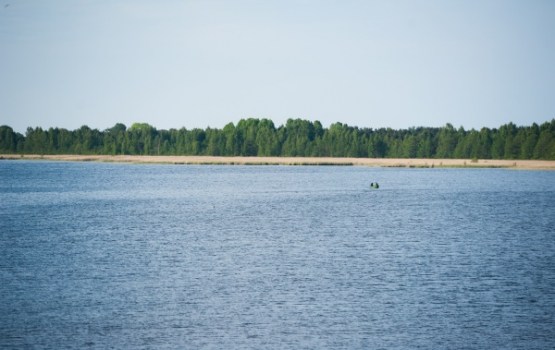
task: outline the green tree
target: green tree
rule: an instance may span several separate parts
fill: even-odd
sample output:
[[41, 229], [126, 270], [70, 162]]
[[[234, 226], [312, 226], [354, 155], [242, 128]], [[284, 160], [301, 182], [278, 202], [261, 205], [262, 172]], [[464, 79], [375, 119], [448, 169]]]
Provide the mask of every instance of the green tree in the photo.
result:
[[405, 137], [403, 141], [403, 157], [406, 158], [414, 158], [417, 156], [418, 150], [418, 140], [414, 134], [413, 134], [408, 133]]
[[520, 139], [515, 140], [515, 138], [517, 131], [516, 125], [511, 122], [508, 124], [501, 127], [505, 129], [506, 135], [505, 141], [504, 156], [505, 159], [518, 159], [520, 151]]
[[452, 158], [456, 147], [458, 142], [458, 137], [457, 132], [449, 122], [446, 126], [440, 129], [438, 137], [438, 143], [436, 156], [439, 158]]
[[0, 126], [0, 152], [5, 153], [16, 153], [19, 139], [23, 136], [15, 133], [11, 127], [4, 125]]
[[540, 130], [540, 134], [538, 140], [534, 149], [533, 155], [534, 159], [545, 159], [543, 160], [551, 159], [555, 159], [555, 118], [549, 123], [545, 123], [541, 125]]
[[520, 159], [532, 159], [534, 155], [534, 150], [539, 138], [540, 131], [539, 127], [535, 122], [530, 127], [525, 129], [523, 137], [524, 139], [522, 143], [521, 150]]

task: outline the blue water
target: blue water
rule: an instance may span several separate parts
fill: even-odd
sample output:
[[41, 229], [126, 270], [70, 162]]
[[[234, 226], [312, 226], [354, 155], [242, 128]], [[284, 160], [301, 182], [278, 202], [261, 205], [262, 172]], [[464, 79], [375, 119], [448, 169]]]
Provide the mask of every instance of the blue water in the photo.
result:
[[[0, 161], [0, 348], [132, 348], [175, 349], [192, 348], [225, 349], [547, 349], [555, 347], [555, 172], [484, 169], [392, 169], [357, 167], [200, 166]], [[369, 183], [378, 180], [381, 189], [371, 191]]]

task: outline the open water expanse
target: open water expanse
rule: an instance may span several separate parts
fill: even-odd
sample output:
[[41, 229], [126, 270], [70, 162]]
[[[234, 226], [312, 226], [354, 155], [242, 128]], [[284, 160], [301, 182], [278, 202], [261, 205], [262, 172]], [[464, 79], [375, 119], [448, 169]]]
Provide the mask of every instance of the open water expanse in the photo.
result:
[[[524, 171], [485, 169], [397, 169], [351, 167], [131, 165], [126, 164], [0, 161], [0, 348], [24, 348], [279, 349], [553, 349], [555, 341], [555, 171]], [[381, 189], [372, 191], [369, 185], [377, 180]]]

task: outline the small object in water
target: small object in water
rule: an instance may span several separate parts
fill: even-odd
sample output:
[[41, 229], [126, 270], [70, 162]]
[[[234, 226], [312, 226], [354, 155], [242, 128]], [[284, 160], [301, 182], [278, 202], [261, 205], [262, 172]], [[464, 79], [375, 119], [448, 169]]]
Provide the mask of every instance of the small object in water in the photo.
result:
[[377, 183], [372, 182], [370, 185], [371, 188], [377, 189], [379, 188], [379, 184], [376, 182]]

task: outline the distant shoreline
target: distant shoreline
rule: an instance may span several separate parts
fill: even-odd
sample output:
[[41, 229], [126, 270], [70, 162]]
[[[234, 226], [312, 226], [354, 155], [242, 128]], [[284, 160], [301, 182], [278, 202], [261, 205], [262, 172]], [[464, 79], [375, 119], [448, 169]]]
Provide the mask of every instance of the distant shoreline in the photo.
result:
[[386, 167], [423, 168], [491, 168], [526, 169], [536, 169], [555, 170], [555, 161], [545, 160], [504, 160], [482, 159], [477, 160], [465, 159], [415, 159], [393, 158], [343, 158], [321, 157], [231, 157], [209, 156], [142, 156], [120, 155], [113, 156], [107, 155], [31, 155], [5, 154], [0, 156], [2, 160], [38, 160], [61, 161], [85, 161], [127, 163], [163, 164], [204, 165], [322, 165]]

